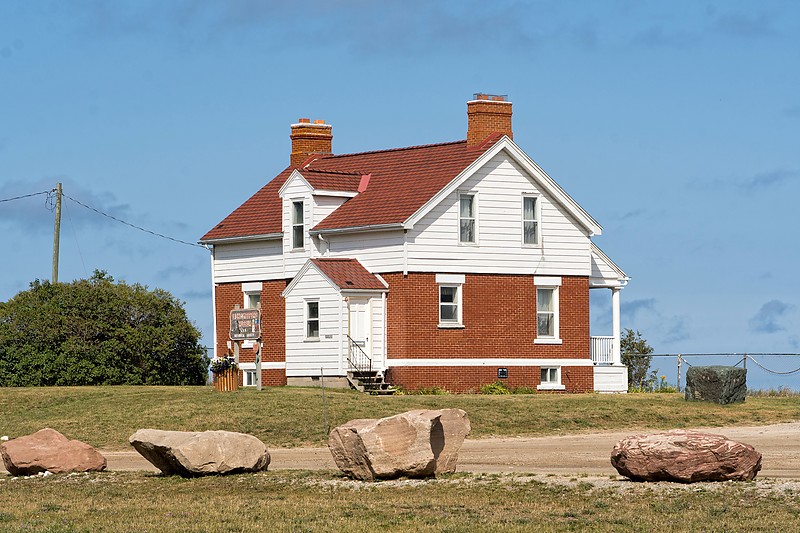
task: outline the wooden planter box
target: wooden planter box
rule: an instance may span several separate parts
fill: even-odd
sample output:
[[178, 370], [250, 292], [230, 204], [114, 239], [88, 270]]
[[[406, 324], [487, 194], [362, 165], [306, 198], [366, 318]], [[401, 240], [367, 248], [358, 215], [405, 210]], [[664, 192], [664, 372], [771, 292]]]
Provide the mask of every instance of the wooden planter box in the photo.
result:
[[238, 370], [231, 369], [222, 373], [214, 374], [214, 386], [216, 390], [221, 392], [238, 390], [239, 386], [239, 376]]

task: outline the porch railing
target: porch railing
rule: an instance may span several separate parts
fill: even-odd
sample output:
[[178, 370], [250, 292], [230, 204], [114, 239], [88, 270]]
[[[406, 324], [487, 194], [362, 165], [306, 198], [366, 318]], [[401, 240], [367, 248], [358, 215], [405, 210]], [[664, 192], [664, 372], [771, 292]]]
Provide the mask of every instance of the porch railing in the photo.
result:
[[359, 343], [347, 335], [348, 343], [349, 341], [348, 358], [348, 365], [349, 369], [355, 372], [368, 373], [372, 373], [372, 359], [368, 356]]
[[613, 364], [613, 346], [614, 336], [591, 336], [591, 356], [593, 364]]

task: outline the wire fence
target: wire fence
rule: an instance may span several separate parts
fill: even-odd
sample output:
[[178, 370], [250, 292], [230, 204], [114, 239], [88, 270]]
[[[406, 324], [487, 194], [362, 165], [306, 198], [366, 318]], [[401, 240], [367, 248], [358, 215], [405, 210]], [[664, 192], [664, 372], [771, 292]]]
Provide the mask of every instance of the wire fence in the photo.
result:
[[741, 367], [747, 370], [747, 384], [749, 389], [786, 389], [800, 390], [800, 353], [743, 353], [696, 353], [650, 354], [652, 357], [650, 367], [652, 371], [665, 377], [668, 382], [672, 382], [670, 371], [662, 370], [661, 366], [665, 364], [672, 366], [675, 370], [674, 377], [678, 391], [684, 391], [686, 371], [693, 366], [706, 366], [717, 365]]

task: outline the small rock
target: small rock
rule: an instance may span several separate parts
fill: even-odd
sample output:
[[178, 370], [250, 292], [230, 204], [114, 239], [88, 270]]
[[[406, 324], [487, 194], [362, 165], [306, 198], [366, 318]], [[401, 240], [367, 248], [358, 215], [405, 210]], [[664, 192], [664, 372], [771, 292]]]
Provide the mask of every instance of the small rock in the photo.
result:
[[620, 474], [636, 481], [672, 481], [686, 483], [705, 481], [748, 481], [754, 479], [761, 468], [761, 455], [752, 446], [734, 441], [720, 435], [680, 430], [673, 430], [647, 435], [633, 436], [623, 439], [616, 444], [611, 454], [611, 463]]

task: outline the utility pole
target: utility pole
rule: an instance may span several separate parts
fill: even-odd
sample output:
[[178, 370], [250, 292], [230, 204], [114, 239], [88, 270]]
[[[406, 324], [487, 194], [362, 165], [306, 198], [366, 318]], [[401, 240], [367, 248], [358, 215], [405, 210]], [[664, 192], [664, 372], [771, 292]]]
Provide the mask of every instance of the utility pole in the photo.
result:
[[53, 252], [52, 275], [51, 283], [56, 284], [58, 281], [58, 268], [59, 258], [60, 236], [61, 215], [62, 201], [62, 183], [58, 182], [55, 190], [56, 196], [54, 234]]

